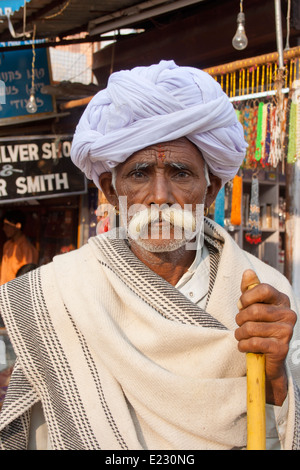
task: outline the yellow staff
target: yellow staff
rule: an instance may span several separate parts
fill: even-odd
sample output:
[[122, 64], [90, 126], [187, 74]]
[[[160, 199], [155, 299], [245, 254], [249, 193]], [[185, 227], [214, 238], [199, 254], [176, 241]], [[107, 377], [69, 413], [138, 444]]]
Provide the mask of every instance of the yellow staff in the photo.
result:
[[266, 433], [265, 410], [265, 358], [264, 354], [247, 353], [247, 450], [266, 450]]
[[[247, 353], [246, 357], [247, 365], [247, 450], [266, 450], [266, 430], [265, 407], [266, 398], [265, 393], [265, 354]], [[255, 283], [248, 286], [247, 291], [259, 284]]]

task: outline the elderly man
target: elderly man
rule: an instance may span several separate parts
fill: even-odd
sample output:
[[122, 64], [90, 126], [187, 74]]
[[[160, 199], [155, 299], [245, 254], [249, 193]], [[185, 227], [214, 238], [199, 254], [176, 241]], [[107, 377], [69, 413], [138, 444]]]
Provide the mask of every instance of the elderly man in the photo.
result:
[[[237, 172], [245, 153], [243, 133], [231, 104], [217, 83], [204, 72], [188, 67], [179, 67], [172, 61], [163, 61], [150, 67], [141, 67], [111, 75], [107, 88], [96, 95], [87, 107], [77, 127], [72, 148], [72, 160], [102, 189], [108, 200], [121, 213], [122, 227], [92, 238], [78, 250], [56, 257], [53, 262], [6, 285], [1, 289], [0, 308], [18, 358], [1, 416], [1, 444], [4, 449], [22, 448], [139, 450], [144, 449], [241, 449], [246, 447], [246, 352], [262, 352], [266, 355], [267, 448], [299, 449], [299, 374], [293, 353], [297, 344], [296, 301], [289, 283], [281, 274], [239, 248], [225, 230], [203, 216], [203, 212], [214, 200], [221, 186]], [[250, 290], [246, 288], [255, 282], [261, 283]]]

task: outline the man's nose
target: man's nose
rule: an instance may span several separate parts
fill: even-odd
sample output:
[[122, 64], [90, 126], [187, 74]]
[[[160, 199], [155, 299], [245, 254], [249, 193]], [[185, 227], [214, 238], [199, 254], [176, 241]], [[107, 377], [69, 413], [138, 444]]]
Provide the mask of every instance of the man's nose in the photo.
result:
[[148, 205], [156, 204], [160, 206], [164, 204], [171, 205], [175, 203], [176, 201], [173, 194], [172, 189], [171, 183], [170, 183], [169, 179], [161, 175], [159, 175], [153, 179], [151, 186], [150, 192], [148, 196], [146, 201]]

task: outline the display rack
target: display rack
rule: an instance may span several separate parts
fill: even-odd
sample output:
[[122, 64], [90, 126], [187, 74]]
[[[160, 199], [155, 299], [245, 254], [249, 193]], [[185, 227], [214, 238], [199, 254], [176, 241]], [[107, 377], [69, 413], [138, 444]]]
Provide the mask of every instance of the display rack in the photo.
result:
[[246, 170], [243, 175], [241, 218], [241, 226], [234, 226], [230, 224], [230, 218], [225, 219], [227, 222], [227, 229], [235, 240], [242, 248], [256, 256], [283, 273], [284, 272], [285, 250], [285, 177], [278, 171], [266, 171], [262, 170], [258, 173], [259, 187], [259, 228], [261, 232], [261, 242], [257, 244], [251, 244], [246, 239], [246, 234], [249, 230], [248, 224], [251, 190], [252, 174], [252, 170]]
[[[292, 184], [287, 179], [287, 165], [295, 163], [300, 156], [300, 111], [293, 109], [293, 93], [300, 74], [300, 47], [284, 50], [284, 69], [278, 67], [278, 53], [268, 54], [205, 69], [221, 86], [235, 107], [238, 117], [244, 128], [246, 141], [249, 145], [245, 159], [238, 174], [242, 180], [240, 200], [241, 219], [238, 224], [231, 223], [232, 181], [226, 184], [225, 188], [223, 225], [242, 248], [256, 256], [283, 273], [287, 270], [287, 262], [285, 258], [287, 236], [285, 230], [286, 214], [293, 213], [293, 208], [288, 207], [286, 185]], [[251, 205], [250, 201], [253, 178], [258, 178], [259, 197], [258, 202], [258, 226], [260, 234], [257, 243], [245, 236], [249, 231]], [[214, 219], [221, 211], [211, 206], [209, 216]], [[296, 125], [295, 116], [298, 112], [298, 121]], [[291, 118], [294, 112], [294, 122]]]

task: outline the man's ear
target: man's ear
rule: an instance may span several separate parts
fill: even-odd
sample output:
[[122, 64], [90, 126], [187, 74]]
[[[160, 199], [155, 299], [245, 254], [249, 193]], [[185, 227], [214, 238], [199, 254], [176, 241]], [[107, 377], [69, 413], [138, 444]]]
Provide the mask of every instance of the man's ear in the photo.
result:
[[99, 177], [99, 183], [102, 190], [108, 202], [114, 206], [117, 206], [118, 202], [118, 198], [116, 193], [112, 184], [112, 173], [110, 172], [104, 172], [106, 173], [102, 173]]
[[222, 183], [221, 179], [217, 176], [212, 174], [213, 173], [209, 173], [210, 183], [209, 187], [207, 188], [207, 192], [205, 202], [205, 207], [210, 207], [210, 206], [214, 201], [220, 189], [221, 189]]

